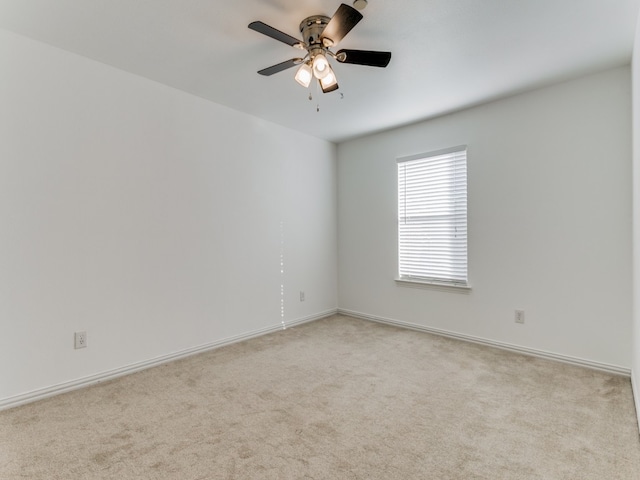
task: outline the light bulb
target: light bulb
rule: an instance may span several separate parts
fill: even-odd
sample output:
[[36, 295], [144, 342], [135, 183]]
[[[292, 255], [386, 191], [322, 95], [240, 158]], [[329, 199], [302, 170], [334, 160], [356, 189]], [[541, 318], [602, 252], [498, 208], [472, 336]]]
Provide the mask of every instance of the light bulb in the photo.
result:
[[311, 68], [308, 64], [305, 63], [299, 68], [295, 76], [295, 80], [302, 86], [306, 88], [309, 86], [313, 75]]
[[319, 54], [314, 57], [313, 62], [313, 72], [317, 79], [321, 79], [328, 75], [331, 70], [329, 63], [326, 57], [322, 54]]

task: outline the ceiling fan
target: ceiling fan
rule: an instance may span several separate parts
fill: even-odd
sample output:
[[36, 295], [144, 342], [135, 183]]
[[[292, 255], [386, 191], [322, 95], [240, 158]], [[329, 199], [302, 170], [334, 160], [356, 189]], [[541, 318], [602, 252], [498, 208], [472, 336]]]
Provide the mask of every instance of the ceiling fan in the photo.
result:
[[342, 3], [331, 18], [323, 15], [315, 15], [305, 18], [300, 24], [299, 28], [302, 40], [282, 32], [260, 21], [251, 22], [248, 27], [253, 30], [306, 52], [305, 58], [294, 58], [258, 71], [262, 75], [269, 76], [295, 66], [300, 65], [295, 77], [296, 81], [305, 88], [309, 86], [314, 76], [318, 80], [323, 92], [327, 93], [339, 89], [336, 76], [327, 58], [332, 58], [341, 63], [354, 64], [378, 67], [386, 67], [391, 59], [391, 52], [343, 49], [333, 53], [330, 49], [338, 44], [355, 26], [364, 17], [359, 11], [348, 5]]

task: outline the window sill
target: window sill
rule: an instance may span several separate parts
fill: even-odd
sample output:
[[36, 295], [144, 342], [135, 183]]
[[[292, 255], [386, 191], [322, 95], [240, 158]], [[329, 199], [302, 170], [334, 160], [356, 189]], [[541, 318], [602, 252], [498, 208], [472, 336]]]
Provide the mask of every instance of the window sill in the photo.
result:
[[398, 286], [416, 288], [432, 289], [435, 290], [451, 292], [455, 293], [468, 294], [471, 292], [471, 285], [456, 285], [447, 283], [413, 279], [396, 278], [395, 281]]

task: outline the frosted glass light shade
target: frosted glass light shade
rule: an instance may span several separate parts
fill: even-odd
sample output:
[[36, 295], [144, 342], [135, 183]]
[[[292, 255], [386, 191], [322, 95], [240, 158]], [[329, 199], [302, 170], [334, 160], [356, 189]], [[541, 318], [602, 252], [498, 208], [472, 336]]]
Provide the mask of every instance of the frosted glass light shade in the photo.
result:
[[320, 80], [321, 87], [324, 93], [327, 93], [338, 89], [338, 85], [336, 76], [330, 66], [328, 68], [328, 73], [322, 78]]
[[311, 80], [313, 76], [311, 67], [305, 63], [299, 68], [295, 76], [295, 80], [301, 85], [306, 88], [310, 85]]
[[331, 68], [327, 59], [323, 54], [317, 54], [313, 59], [313, 72], [317, 79], [321, 79], [328, 75], [331, 70]]

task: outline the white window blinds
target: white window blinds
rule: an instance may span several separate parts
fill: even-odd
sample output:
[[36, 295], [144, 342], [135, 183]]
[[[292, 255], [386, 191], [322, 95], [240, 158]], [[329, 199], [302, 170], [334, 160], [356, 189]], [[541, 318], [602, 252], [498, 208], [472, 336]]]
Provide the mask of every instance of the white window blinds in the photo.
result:
[[467, 190], [466, 147], [456, 147], [451, 149], [398, 159], [399, 252], [399, 279], [416, 280], [467, 286]]

